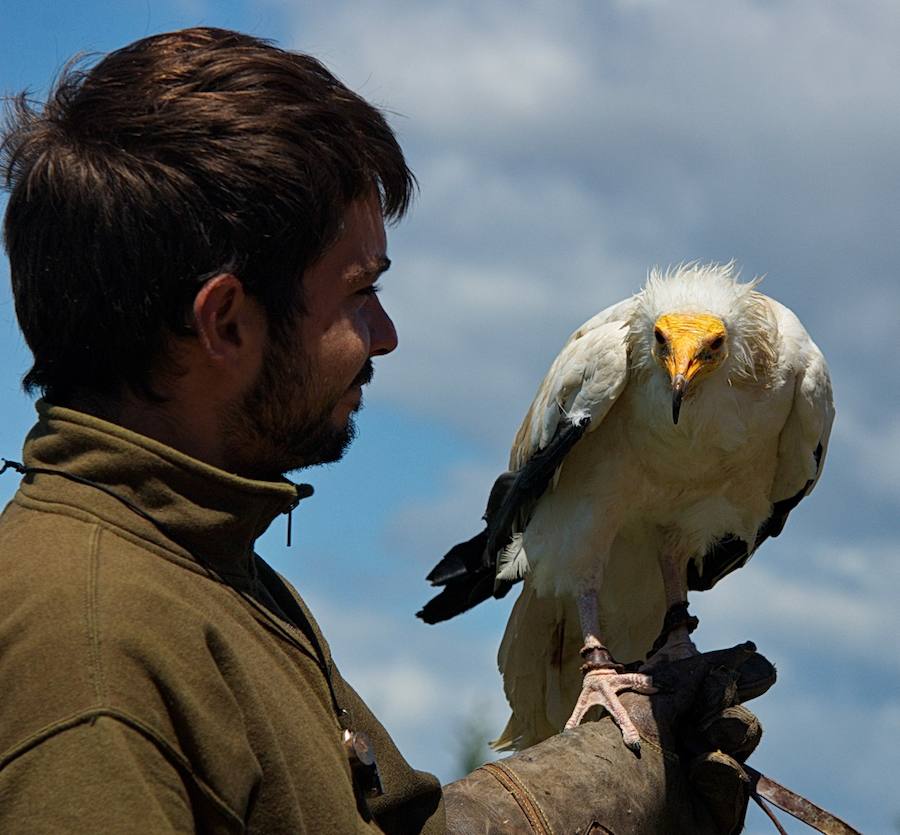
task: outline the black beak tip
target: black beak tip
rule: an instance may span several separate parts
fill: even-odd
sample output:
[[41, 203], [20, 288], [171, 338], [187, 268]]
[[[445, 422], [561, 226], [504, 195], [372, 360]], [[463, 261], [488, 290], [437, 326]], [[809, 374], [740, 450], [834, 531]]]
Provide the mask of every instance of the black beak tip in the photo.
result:
[[678, 424], [680, 413], [686, 385], [685, 378], [680, 374], [675, 377], [673, 384], [672, 415], [674, 425]]

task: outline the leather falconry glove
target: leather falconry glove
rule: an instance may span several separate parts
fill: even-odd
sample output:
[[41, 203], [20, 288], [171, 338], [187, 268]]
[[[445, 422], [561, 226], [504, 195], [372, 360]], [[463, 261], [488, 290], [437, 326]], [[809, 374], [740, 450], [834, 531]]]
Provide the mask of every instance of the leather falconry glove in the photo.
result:
[[506, 759], [486, 765], [444, 789], [448, 826], [450, 835], [497, 835], [509, 833], [612, 833], [620, 835], [627, 833], [737, 833], [742, 829], [752, 783], [742, 764], [759, 742], [762, 732], [757, 718], [741, 704], [765, 692], [775, 681], [775, 668], [749, 643], [657, 667], [652, 676], [660, 692], [651, 696], [623, 693], [622, 700], [641, 736], [641, 752], [637, 756], [623, 744], [620, 731], [612, 721], [587, 722]]

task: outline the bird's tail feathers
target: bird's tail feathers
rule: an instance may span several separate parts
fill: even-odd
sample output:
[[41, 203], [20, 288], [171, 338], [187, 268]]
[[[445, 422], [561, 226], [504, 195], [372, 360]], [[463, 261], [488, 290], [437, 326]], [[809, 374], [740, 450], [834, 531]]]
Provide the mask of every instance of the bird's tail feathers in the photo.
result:
[[498, 752], [507, 752], [520, 750], [527, 746], [521, 744], [523, 735], [518, 718], [513, 713], [498, 738], [489, 742], [489, 747]]
[[482, 572], [477, 575], [468, 575], [449, 581], [440, 593], [427, 602], [415, 615], [428, 624], [434, 624], [447, 620], [472, 608], [492, 596], [501, 597], [508, 591], [510, 585], [506, 584], [498, 593], [493, 572]]
[[581, 660], [578, 653], [582, 640], [574, 598], [538, 597], [528, 577], [511, 613], [498, 655], [498, 664], [503, 677], [505, 692], [513, 713], [498, 738], [491, 742], [491, 747], [500, 751], [525, 749], [559, 732], [573, 709], [580, 687], [579, 667]]
[[488, 530], [486, 529], [474, 537], [453, 547], [430, 573], [427, 579], [435, 586], [443, 586], [442, 591], [423, 606], [416, 616], [427, 623], [433, 624], [449, 619], [470, 609], [491, 597], [502, 598], [509, 590], [513, 583], [496, 577], [496, 567], [487, 554]]
[[487, 527], [477, 535], [451, 548], [429, 574], [427, 578], [433, 586], [444, 586], [443, 590], [423, 607], [416, 615], [427, 623], [433, 624], [453, 617], [464, 612], [490, 597], [503, 598], [515, 581], [497, 577], [497, 555], [505, 551], [511, 535], [510, 528], [514, 514], [506, 505], [512, 487], [517, 481], [517, 473], [507, 472], [499, 476], [492, 487], [484, 517]]

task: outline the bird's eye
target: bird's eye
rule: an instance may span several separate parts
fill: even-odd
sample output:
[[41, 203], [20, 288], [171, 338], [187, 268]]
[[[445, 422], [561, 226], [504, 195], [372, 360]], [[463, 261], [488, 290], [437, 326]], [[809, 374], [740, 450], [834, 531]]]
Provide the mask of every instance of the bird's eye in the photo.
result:
[[724, 340], [724, 336], [719, 336], [712, 340], [709, 344], [709, 348], [713, 350], [717, 350], [723, 346]]
[[654, 336], [656, 341], [659, 345], [665, 345], [666, 341], [665, 337], [661, 331], [657, 328], [654, 332]]

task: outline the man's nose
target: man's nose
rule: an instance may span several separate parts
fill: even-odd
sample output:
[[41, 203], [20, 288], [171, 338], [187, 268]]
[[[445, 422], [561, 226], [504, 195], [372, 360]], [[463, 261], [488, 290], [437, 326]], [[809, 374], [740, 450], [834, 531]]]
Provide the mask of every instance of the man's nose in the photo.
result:
[[376, 296], [373, 300], [372, 313], [370, 321], [370, 356], [385, 355], [395, 350], [398, 344], [398, 339], [396, 329], [392, 320], [383, 307], [379, 299]]

